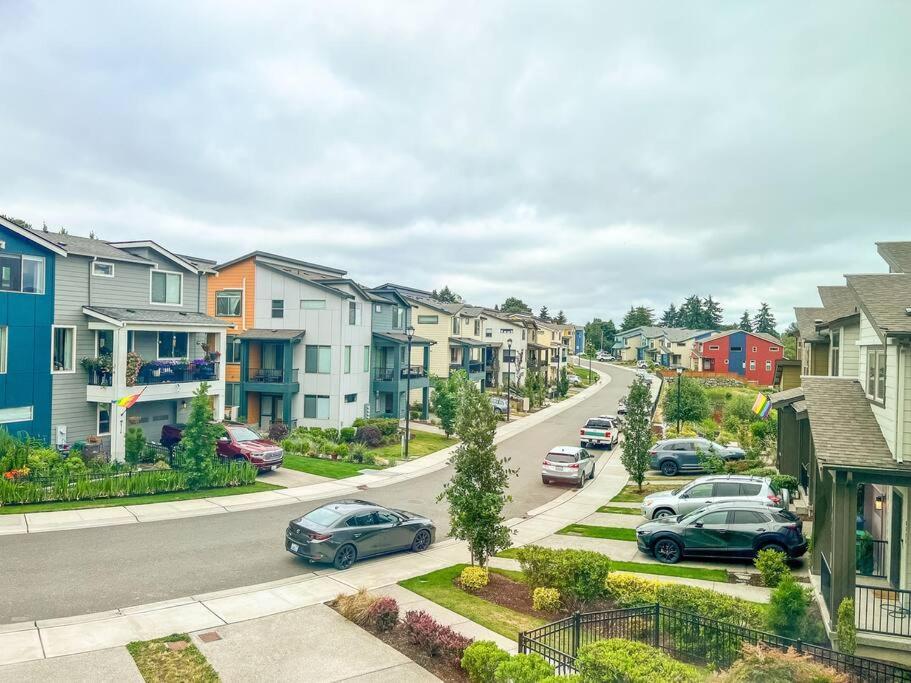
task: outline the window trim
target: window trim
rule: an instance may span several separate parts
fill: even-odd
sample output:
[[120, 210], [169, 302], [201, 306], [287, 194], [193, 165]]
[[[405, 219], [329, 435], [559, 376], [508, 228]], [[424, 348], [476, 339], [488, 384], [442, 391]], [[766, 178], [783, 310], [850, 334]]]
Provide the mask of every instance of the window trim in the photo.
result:
[[[884, 408], [886, 404], [887, 360], [887, 348], [878, 344], [877, 346], [866, 346], [866, 375], [864, 383], [864, 389], [865, 395], [870, 402], [880, 407]], [[875, 362], [874, 368], [873, 389], [873, 393], [868, 393], [871, 367], [870, 364], [870, 354], [873, 354]], [[880, 356], [882, 358], [884, 374], [883, 375], [882, 398], [878, 397], [879, 391], [880, 371], [879, 360]]]
[[[110, 404], [97, 403], [96, 418], [96, 436], [109, 436], [111, 433], [111, 425], [113, 417], [110, 408]], [[103, 408], [108, 411], [108, 431], [104, 432], [101, 431], [101, 425], [100, 416]]]
[[[159, 330], [156, 334], [156, 356], [157, 360], [180, 360], [185, 358], [189, 359], [190, 349], [190, 343], [189, 332], [183, 332], [178, 330], [174, 331], [163, 331]], [[186, 355], [180, 356], [161, 356], [160, 353], [161, 348], [160, 339], [161, 334], [170, 334], [174, 335], [178, 334], [182, 334], [186, 335], [187, 342], [186, 347]]]
[[8, 358], [9, 336], [9, 329], [8, 325], [0, 326], [0, 375], [5, 375], [8, 371]]
[[[304, 362], [304, 370], [305, 374], [320, 374], [327, 375], [332, 374], [332, 346], [330, 345], [310, 344], [312, 345], [305, 345]], [[316, 370], [309, 370], [307, 364], [307, 352], [309, 348], [316, 348]], [[320, 352], [324, 349], [328, 350], [328, 369], [324, 371], [320, 371]]]
[[[170, 271], [157, 268], [150, 269], [149, 294], [149, 299], [150, 305], [160, 306], [181, 307], [183, 306], [183, 273], [176, 271]], [[175, 275], [179, 277], [179, 303], [167, 303], [155, 302], [152, 295], [153, 291], [153, 283], [155, 273], [167, 275]], [[167, 285], [165, 290], [167, 292]]]
[[[21, 254], [20, 274], [21, 276], [20, 289], [20, 293], [36, 295], [42, 295], [45, 293], [46, 271], [47, 260], [42, 256], [27, 254]], [[28, 261], [41, 264], [41, 277], [38, 286], [40, 291], [30, 292], [24, 291], [24, 284], [25, 272], [24, 263]]]
[[[115, 278], [115, 265], [113, 262], [103, 261], [92, 261], [92, 277]], [[109, 266], [111, 270], [109, 274], [100, 273], [96, 271], [96, 267], [100, 265]]]
[[421, 325], [439, 325], [439, 315], [423, 314], [425, 315], [417, 315], [417, 323]]
[[[244, 293], [243, 289], [233, 288], [226, 288], [228, 289], [217, 290], [215, 293], [215, 317], [242, 317], [244, 306]], [[223, 314], [219, 313], [219, 299], [234, 293], [238, 294], [239, 302], [239, 310], [237, 314]]]
[[[225, 362], [228, 364], [241, 364], [240, 356], [241, 352], [240, 348], [242, 341], [238, 335], [228, 335], [226, 339], [225, 352]], [[238, 350], [237, 360], [229, 360], [229, 352], [228, 350], [233, 348], [236, 343]]]
[[[34, 420], [34, 405], [29, 405], [27, 406], [15, 406], [3, 408], [0, 408], [0, 424], [13, 424], [21, 422], [29, 422]], [[27, 416], [19, 417], [20, 416], [10, 417], [9, 414], [16, 410], [23, 411], [27, 411]]]
[[[51, 352], [50, 362], [51, 374], [76, 374], [77, 326], [71, 325], [52, 325]], [[54, 343], [55, 329], [70, 329], [73, 331], [72, 344], [72, 369], [68, 370], [54, 370]]]
[[[284, 306], [284, 299], [271, 299], [271, 319], [283, 319], [285, 307]], [[277, 311], [280, 315], [275, 315]], [[276, 307], [277, 302], [280, 306]]]

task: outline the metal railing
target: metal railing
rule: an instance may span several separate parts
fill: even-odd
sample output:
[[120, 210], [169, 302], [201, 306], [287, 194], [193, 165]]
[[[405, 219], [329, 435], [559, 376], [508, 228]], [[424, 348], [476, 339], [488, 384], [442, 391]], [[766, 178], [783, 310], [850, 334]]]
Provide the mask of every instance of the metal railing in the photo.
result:
[[298, 369], [293, 369], [287, 372], [283, 369], [248, 368], [248, 382], [273, 383], [289, 383], [298, 381]]
[[468, 371], [470, 374], [484, 372], [484, 363], [481, 361], [469, 361], [468, 367]]
[[95, 386], [108, 387], [112, 386], [113, 374], [107, 371], [91, 370], [86, 374], [88, 375], [87, 384], [91, 386]]
[[[400, 379], [412, 378], [413, 379], [427, 377], [426, 369], [419, 365], [404, 366], [400, 370]], [[394, 367], [386, 367], [384, 368], [374, 368], [373, 378], [377, 381], [394, 381], [396, 377]]]
[[155, 361], [140, 367], [136, 377], [135, 385], [151, 385], [186, 382], [191, 381], [204, 381], [217, 379], [219, 375], [219, 362], [215, 361], [192, 362], [184, 363], [179, 362], [171, 363], [166, 363]]
[[858, 630], [874, 633], [907, 637], [911, 637], [911, 591], [886, 587], [880, 587], [861, 585], [856, 586], [855, 610]]
[[837, 652], [831, 649], [700, 616], [655, 604], [647, 606], [588, 613], [576, 613], [562, 620], [519, 634], [519, 652], [540, 654], [553, 665], [558, 675], [577, 674], [576, 657], [581, 646], [604, 639], [618, 638], [645, 643], [662, 650], [675, 659], [711, 668], [726, 668], [739, 658], [743, 643], [759, 644], [784, 650], [790, 648], [809, 656], [819, 663], [843, 673], [852, 681], [886, 683], [911, 681], [911, 670], [893, 664]]
[[856, 542], [856, 571], [859, 575], [877, 578], [886, 578], [886, 563], [888, 556], [888, 541], [868, 538], [858, 538]]

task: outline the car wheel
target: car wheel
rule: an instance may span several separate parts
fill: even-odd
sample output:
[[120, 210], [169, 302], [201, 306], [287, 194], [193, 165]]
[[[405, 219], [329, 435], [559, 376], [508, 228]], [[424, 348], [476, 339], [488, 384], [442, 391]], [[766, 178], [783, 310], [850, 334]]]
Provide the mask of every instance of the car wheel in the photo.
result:
[[661, 473], [665, 476], [674, 476], [678, 473], [679, 469], [677, 463], [671, 460], [661, 462], [660, 469]]
[[426, 529], [420, 529], [417, 533], [414, 538], [411, 548], [413, 552], [420, 552], [426, 550], [429, 546], [431, 542], [431, 535]]
[[581, 489], [584, 485], [586, 478], [586, 477], [585, 472], [581, 473], [579, 478], [577, 482], [577, 487]]
[[658, 519], [673, 516], [674, 512], [670, 509], [666, 508], [662, 508], [657, 510], [653, 513], [653, 519]]
[[245, 462], [246, 462], [246, 458], [242, 455], [238, 455], [233, 458], [233, 461], [236, 463], [241, 464]]
[[788, 554], [786, 548], [780, 544], [773, 542], [767, 543], [758, 548], [758, 550], [775, 550], [785, 554], [787, 556]]
[[593, 463], [588, 479], [589, 478], [590, 480], [595, 478], [595, 467]]
[[585, 448], [588, 447], [588, 443], [585, 441], [580, 441], [580, 446], [581, 448]]
[[544, 485], [548, 485], [550, 484], [550, 480], [546, 478], [542, 477], [542, 482]]
[[352, 566], [356, 559], [357, 553], [356, 549], [353, 545], [347, 544], [339, 548], [336, 552], [333, 564], [336, 569], [344, 570]]
[[682, 550], [679, 543], [672, 539], [664, 538], [657, 541], [654, 546], [654, 556], [660, 562], [669, 564], [673, 564], [679, 562], [682, 554]]

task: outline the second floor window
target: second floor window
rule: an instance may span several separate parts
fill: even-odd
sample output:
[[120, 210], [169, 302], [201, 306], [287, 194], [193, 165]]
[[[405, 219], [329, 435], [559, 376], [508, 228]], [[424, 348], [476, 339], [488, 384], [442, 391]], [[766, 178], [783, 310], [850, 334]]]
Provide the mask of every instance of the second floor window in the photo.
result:
[[391, 321], [392, 328], [398, 328], [402, 326], [402, 309], [396, 305], [391, 308], [392, 318], [392, 323]]
[[831, 332], [830, 343], [830, 376], [839, 376], [840, 360], [840, 330], [835, 330]]
[[241, 340], [235, 336], [227, 336], [226, 351], [226, 363], [241, 363]]
[[159, 359], [178, 359], [187, 358], [188, 354], [188, 333], [184, 332], [158, 332], [158, 355]]
[[283, 318], [284, 308], [284, 300], [272, 300], [271, 311], [271, 318]]
[[305, 373], [328, 374], [331, 372], [331, 346], [325, 346], [307, 345], [305, 351]]
[[343, 364], [345, 374], [351, 373], [351, 362], [352, 348], [350, 345], [344, 347], [344, 359]]
[[351, 301], [349, 302], [348, 317], [348, 321], [349, 325], [357, 325], [361, 323], [361, 304]]
[[182, 301], [182, 274], [173, 272], [153, 270], [151, 273], [151, 285], [150, 300], [152, 304], [171, 305], [181, 305]]
[[92, 275], [99, 277], [114, 277], [114, 263], [96, 261], [92, 263]]
[[17, 292], [36, 294], [44, 294], [45, 266], [44, 257], [25, 255], [2, 254], [0, 258], [0, 291]]
[[875, 401], [883, 404], [885, 403], [886, 375], [886, 355], [884, 349], [869, 349], [867, 352], [867, 382], [866, 393], [869, 398]]
[[417, 315], [417, 322], [420, 324], [434, 324], [434, 325], [439, 323], [439, 315]]
[[478, 319], [474, 321], [474, 336], [480, 336], [481, 325], [479, 319]]
[[54, 327], [52, 338], [52, 372], [67, 373], [75, 371], [75, 347], [76, 327]]
[[242, 300], [242, 290], [223, 290], [216, 293], [216, 316], [229, 317], [239, 317], [241, 314]]
[[460, 322], [458, 317], [453, 317], [452, 324], [452, 333], [458, 336], [460, 329]]

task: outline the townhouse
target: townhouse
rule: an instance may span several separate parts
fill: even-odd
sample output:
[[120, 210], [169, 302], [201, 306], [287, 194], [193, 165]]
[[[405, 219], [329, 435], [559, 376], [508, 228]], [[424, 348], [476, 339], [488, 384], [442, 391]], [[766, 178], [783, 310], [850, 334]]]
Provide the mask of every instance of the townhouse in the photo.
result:
[[735, 330], [729, 330], [724, 332], [716, 333], [697, 341], [692, 353], [693, 369], [700, 371], [737, 375], [745, 381], [764, 386], [772, 386], [774, 379], [776, 362], [784, 357], [783, 345], [778, 338], [768, 334]]
[[485, 319], [483, 328], [485, 341], [488, 345], [487, 358], [487, 382], [490, 387], [505, 387], [508, 382], [516, 386], [523, 386], [529, 367], [528, 336], [529, 328], [533, 323], [513, 317], [494, 309], [484, 309], [483, 312]]
[[[830, 630], [834, 628], [838, 607], [845, 598], [854, 598], [859, 654], [911, 662], [911, 547], [908, 543], [911, 487], [911, 274], [904, 272], [911, 263], [900, 258], [911, 254], [911, 243], [879, 243], [878, 248], [889, 266], [890, 273], [845, 276], [845, 286], [818, 288], [823, 307], [810, 307], [814, 327], [801, 330], [801, 385], [771, 395], [778, 412], [778, 466], [782, 472], [797, 477], [815, 524], [810, 558], [812, 583]], [[819, 348], [827, 349], [823, 368]]]
[[646, 360], [668, 367], [685, 366], [691, 369], [697, 369], [692, 359], [697, 342], [713, 334], [712, 330], [700, 330], [654, 326], [641, 326], [617, 333], [612, 350], [613, 354], [622, 361], [633, 361]]

